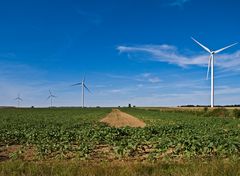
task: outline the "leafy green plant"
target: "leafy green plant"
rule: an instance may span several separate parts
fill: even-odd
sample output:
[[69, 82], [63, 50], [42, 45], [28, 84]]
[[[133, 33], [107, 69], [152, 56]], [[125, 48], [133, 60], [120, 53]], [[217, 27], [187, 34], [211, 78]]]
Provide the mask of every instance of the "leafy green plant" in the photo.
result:
[[[211, 110], [207, 111], [207, 117], [203, 117], [202, 111], [172, 110], [147, 110], [135, 108], [127, 108], [122, 110], [143, 120], [148, 124], [145, 128], [132, 128], [128, 127], [122, 128], [113, 128], [99, 122], [99, 120], [112, 110], [105, 108], [83, 108], [85, 109], [71, 108], [41, 109], [33, 108], [35, 109], [0, 109], [0, 142], [2, 146], [13, 145], [32, 146], [36, 147], [39, 156], [46, 158], [58, 157], [63, 158], [73, 157], [83, 159], [88, 159], [96, 157], [99, 153], [97, 152], [104, 152], [98, 146], [108, 146], [116, 156], [125, 157], [131, 157], [135, 158], [141, 156], [155, 160], [158, 157], [163, 158], [186, 157], [223, 157], [236, 156], [240, 157], [240, 131], [238, 125], [240, 120], [229, 118], [220, 118], [218, 116], [227, 117], [230, 111], [225, 109]], [[19, 158], [18, 153], [13, 153], [11, 158]]]

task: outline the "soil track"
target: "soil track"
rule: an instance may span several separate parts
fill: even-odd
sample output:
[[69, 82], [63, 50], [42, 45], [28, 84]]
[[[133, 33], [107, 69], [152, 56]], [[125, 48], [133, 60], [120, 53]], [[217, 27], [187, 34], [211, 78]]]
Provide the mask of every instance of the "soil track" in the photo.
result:
[[132, 127], [142, 127], [142, 128], [146, 126], [146, 124], [144, 122], [133, 116], [123, 112], [118, 109], [113, 109], [111, 113], [109, 113], [106, 117], [99, 121], [108, 124], [110, 126], [116, 127], [118, 128], [127, 126]]

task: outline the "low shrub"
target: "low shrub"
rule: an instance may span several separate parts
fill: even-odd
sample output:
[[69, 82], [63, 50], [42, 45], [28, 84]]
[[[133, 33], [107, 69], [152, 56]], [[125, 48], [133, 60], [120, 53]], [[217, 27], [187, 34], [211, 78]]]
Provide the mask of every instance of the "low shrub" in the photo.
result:
[[204, 107], [203, 111], [206, 113], [207, 111], [208, 113], [208, 107]]
[[239, 119], [240, 117], [240, 110], [238, 109], [234, 109], [233, 111], [233, 115], [234, 117]]
[[207, 116], [214, 117], [229, 117], [230, 115], [229, 111], [225, 108], [215, 108], [217, 109], [213, 109], [212, 111], [207, 111], [206, 114]]

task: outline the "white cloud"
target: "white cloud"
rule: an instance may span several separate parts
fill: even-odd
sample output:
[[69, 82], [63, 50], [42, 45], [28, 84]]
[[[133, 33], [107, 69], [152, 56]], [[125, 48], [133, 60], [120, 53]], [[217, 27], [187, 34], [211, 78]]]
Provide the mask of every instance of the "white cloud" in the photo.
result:
[[153, 78], [149, 78], [149, 82], [154, 83], [158, 83], [162, 81], [157, 77], [151, 77]]
[[151, 73], [144, 73], [140, 75], [143, 76], [145, 78], [149, 77], [150, 75], [151, 77]]
[[133, 75], [131, 76], [121, 75], [107, 74], [108, 77], [115, 79], [119, 79], [132, 81], [145, 82], [154, 83], [158, 83], [162, 81], [159, 77], [152, 73], [141, 73], [143, 74]]
[[190, 1], [191, 0], [173, 0], [167, 5], [172, 6], [176, 6], [181, 7], [186, 3]]
[[138, 81], [147, 82], [145, 81], [152, 83], [157, 83], [161, 82], [161, 79], [157, 76], [156, 76], [151, 73], [143, 73], [139, 75], [138, 75], [136, 80]]
[[[192, 65], [201, 66], [207, 66], [209, 56], [206, 54], [202, 54], [189, 56], [185, 54], [180, 53], [177, 47], [169, 45], [163, 44], [165, 45], [149, 45], [127, 46], [118, 46], [117, 49], [121, 53], [135, 54], [133, 53], [143, 54], [142, 57], [146, 57], [146, 53], [148, 57], [144, 59], [148, 59], [156, 61], [165, 62], [166, 62], [170, 64], [175, 64], [181, 67], [184, 67]], [[216, 60], [215, 65], [221, 68], [235, 70], [240, 71], [240, 50], [230, 54], [220, 54], [216, 55]]]
[[183, 55], [179, 53], [177, 48], [175, 46], [167, 45], [163, 44], [165, 45], [149, 45], [129, 46], [120, 46], [116, 48], [122, 53], [140, 53], [147, 54], [149, 55], [148, 59], [154, 60], [156, 61], [167, 62], [171, 64], [176, 64], [180, 66], [184, 67], [188, 65], [203, 65], [207, 63], [207, 55], [200, 55], [193, 57], [188, 57]]
[[47, 79], [47, 71], [41, 70], [34, 68], [29, 65], [13, 63], [0, 62], [0, 89], [2, 93], [0, 95], [0, 106], [14, 106], [18, 103], [13, 99], [16, 98], [19, 93], [22, 99], [21, 106], [27, 107], [34, 106], [49, 106], [49, 102], [46, 98], [50, 95], [48, 91], [50, 88], [57, 97], [54, 101], [54, 106], [65, 106], [80, 105], [81, 101], [80, 102], [81, 94], [81, 89], [77, 88], [69, 87], [74, 82], [70, 80], [68, 81], [60, 80], [56, 81], [52, 81]]
[[113, 89], [108, 92], [115, 93], [122, 93], [126, 91], [125, 89]]
[[[186, 79], [189, 77], [180, 77], [183, 79], [175, 79], [169, 82], [164, 77], [158, 77], [157, 73], [144, 72], [133, 75], [126, 74], [120, 75], [104, 74], [103, 78], [107, 77], [109, 81], [105, 82], [95, 80], [92, 82], [90, 78], [89, 87], [93, 93], [91, 94], [86, 93], [86, 105], [89, 106], [111, 106], [126, 105], [129, 103], [139, 106], [169, 106], [187, 104], [209, 104], [210, 92], [209, 85], [205, 84], [204, 78], [198, 80]], [[17, 105], [14, 99], [19, 92], [24, 100], [20, 105], [29, 107], [33, 105], [36, 106], [49, 106], [49, 101], [45, 100], [49, 94], [47, 89], [52, 89], [53, 93], [57, 96], [53, 104], [57, 106], [81, 106], [81, 87], [70, 87], [75, 81], [70, 79], [66, 80], [54, 80], [48, 79], [48, 73], [44, 70], [39, 70], [28, 65], [8, 64], [4, 64], [0, 62], [0, 89], [2, 92], [0, 95], [0, 105]], [[216, 104], [237, 104], [239, 101], [240, 89], [233, 85], [229, 86], [216, 87]], [[168, 49], [173, 49], [178, 50], [174, 47], [165, 45], [163, 48]]]
[[[154, 94], [141, 96], [142, 95], [136, 96], [128, 100], [128, 102], [137, 106], [147, 106], [145, 105], [152, 106], [175, 106], [191, 104], [196, 105], [209, 105], [210, 103], [210, 90], [204, 89], [203, 90], [187, 91], [180, 93], [176, 93], [173, 89], [171, 93], [167, 93], [157, 94], [159, 93]], [[216, 105], [218, 105], [239, 104], [240, 93], [240, 89], [239, 88], [229, 87], [220, 87], [216, 89], [216, 94], [215, 101]]]

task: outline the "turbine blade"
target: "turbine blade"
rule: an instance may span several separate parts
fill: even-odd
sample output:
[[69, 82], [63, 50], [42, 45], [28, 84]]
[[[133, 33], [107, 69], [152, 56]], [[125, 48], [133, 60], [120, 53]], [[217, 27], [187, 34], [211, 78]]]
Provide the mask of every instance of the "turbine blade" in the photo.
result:
[[194, 41], [204, 49], [208, 52], [211, 53], [210, 49], [209, 49], [205, 46], [203, 45], [195, 39], [192, 37], [191, 37], [193, 41]]
[[72, 85], [70, 86], [77, 86], [83, 84], [81, 83], [77, 83]]
[[83, 84], [85, 88], [86, 88], [89, 93], [91, 93], [91, 92], [88, 87], [84, 84]]
[[48, 100], [52, 97], [50, 96], [48, 96], [47, 99]]
[[216, 54], [220, 52], [233, 46], [239, 43], [235, 43], [230, 45], [215, 51], [213, 52]]
[[212, 59], [212, 54], [209, 58], [208, 65], [207, 75], [206, 80], [208, 80], [210, 68], [211, 61]]
[[85, 80], [85, 73], [82, 81], [84, 84]]
[[50, 88], [49, 90], [49, 94], [52, 95]]
[[18, 100], [22, 101], [24, 100], [19, 97], [18, 97], [13, 100]]

